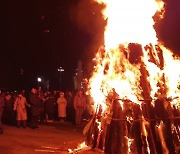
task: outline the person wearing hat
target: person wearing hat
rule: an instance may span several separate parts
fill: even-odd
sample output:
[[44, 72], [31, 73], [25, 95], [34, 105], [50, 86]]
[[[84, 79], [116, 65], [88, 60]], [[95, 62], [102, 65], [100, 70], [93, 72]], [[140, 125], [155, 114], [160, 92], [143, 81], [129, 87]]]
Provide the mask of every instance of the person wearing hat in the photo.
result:
[[26, 106], [30, 107], [30, 106], [27, 102], [25, 97], [20, 93], [15, 100], [14, 106], [14, 110], [16, 110], [17, 114], [16, 121], [17, 119], [17, 127], [20, 128], [21, 121], [22, 121], [24, 129], [25, 127], [26, 129], [26, 125], [27, 115]]
[[60, 120], [60, 123], [63, 123], [66, 117], [66, 111], [67, 101], [65, 97], [64, 96], [64, 92], [60, 92], [60, 96], [57, 100], [58, 108], [58, 116]]

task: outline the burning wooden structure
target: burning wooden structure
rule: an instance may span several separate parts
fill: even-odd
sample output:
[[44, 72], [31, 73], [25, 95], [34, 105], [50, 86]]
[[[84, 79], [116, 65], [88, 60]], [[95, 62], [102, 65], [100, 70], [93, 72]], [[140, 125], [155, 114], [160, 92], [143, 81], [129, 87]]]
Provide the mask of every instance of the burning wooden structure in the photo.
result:
[[100, 50], [97, 54], [94, 72], [89, 82], [90, 94], [94, 101], [95, 105], [95, 113], [88, 125], [87, 137], [87, 145], [95, 149], [100, 149], [109, 154], [122, 154], [131, 153], [146, 154], [144, 153], [159, 154], [177, 153], [180, 146], [180, 58], [174, 56], [172, 52], [164, 47], [161, 43], [157, 41], [156, 34], [153, 26], [154, 22], [152, 17], [157, 13], [160, 18], [164, 15], [164, 3], [160, 0], [150, 0], [146, 1], [142, 0], [97, 0], [97, 2], [105, 5], [105, 9], [102, 10], [104, 17], [107, 21], [106, 30], [104, 36], [104, 50]]
[[[180, 114], [178, 106], [171, 105], [171, 101], [175, 99], [179, 99], [179, 97], [167, 97], [166, 92], [166, 86], [165, 82], [158, 84], [159, 88], [159, 95], [154, 101], [151, 97], [150, 92], [151, 87], [148, 81], [148, 73], [143, 62], [135, 58], [135, 61], [131, 61], [140, 63], [141, 78], [140, 83], [142, 90], [142, 95], [144, 99], [139, 100], [140, 104], [135, 103], [127, 98], [123, 100], [116, 92], [113, 88], [107, 97], [106, 100], [108, 110], [102, 113], [102, 108], [100, 103], [96, 109], [96, 113], [93, 118], [90, 122], [91, 124], [88, 131], [87, 138], [87, 145], [91, 145], [93, 149], [99, 148], [105, 151], [105, 153], [111, 154], [120, 153], [120, 154], [131, 153], [135, 154], [136, 153], [140, 154], [149, 153], [155, 154], [156, 153], [178, 153], [178, 149], [180, 145]], [[138, 44], [133, 45], [131, 44], [132, 50], [140, 49]], [[163, 69], [163, 62], [160, 64]], [[160, 48], [156, 48], [161, 52]], [[161, 54], [159, 58], [162, 58], [162, 55]], [[148, 48], [151, 49], [150, 45]], [[158, 61], [163, 61], [162, 59]]]

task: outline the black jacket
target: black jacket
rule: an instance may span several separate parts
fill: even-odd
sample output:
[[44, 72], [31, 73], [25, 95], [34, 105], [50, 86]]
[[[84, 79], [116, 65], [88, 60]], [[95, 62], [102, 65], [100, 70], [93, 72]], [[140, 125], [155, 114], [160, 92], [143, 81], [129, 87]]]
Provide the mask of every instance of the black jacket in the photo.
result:
[[31, 106], [31, 116], [38, 116], [40, 113], [41, 102], [39, 97], [37, 97], [39, 96], [33, 93], [30, 93], [29, 96], [29, 102]]

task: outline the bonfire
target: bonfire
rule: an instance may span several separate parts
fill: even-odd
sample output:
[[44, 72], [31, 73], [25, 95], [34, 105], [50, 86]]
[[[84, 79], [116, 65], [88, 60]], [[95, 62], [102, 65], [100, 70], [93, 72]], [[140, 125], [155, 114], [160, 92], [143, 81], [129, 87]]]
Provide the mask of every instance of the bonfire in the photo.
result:
[[94, 70], [93, 74], [89, 81], [89, 94], [93, 99], [95, 108], [94, 109], [95, 113], [90, 121], [85, 128], [85, 133], [87, 133], [87, 139], [86, 144], [94, 149], [100, 149], [106, 153], [111, 154], [125, 154], [130, 153], [134, 154], [149, 153], [153, 154], [160, 153], [178, 153], [180, 145], [180, 58], [174, 55], [172, 51], [166, 48], [162, 42], [158, 40], [153, 26], [154, 24], [153, 16], [160, 19], [163, 18], [164, 10], [164, 2], [160, 0], [96, 0], [96, 2], [105, 6], [102, 12], [107, 23], [104, 34], [104, 43], [96, 54]]

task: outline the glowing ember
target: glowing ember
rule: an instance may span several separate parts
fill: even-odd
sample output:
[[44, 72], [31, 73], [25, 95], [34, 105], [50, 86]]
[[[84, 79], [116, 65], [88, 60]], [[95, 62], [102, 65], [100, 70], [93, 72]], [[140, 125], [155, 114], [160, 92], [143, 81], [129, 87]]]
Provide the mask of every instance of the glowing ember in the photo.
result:
[[145, 143], [147, 146], [147, 150], [148, 154], [150, 154], [150, 150], [149, 145], [147, 138], [148, 134], [146, 130], [146, 125], [150, 124], [146, 121], [145, 120], [143, 116], [142, 118], [141, 126], [142, 128], [142, 134], [145, 139]]
[[132, 144], [134, 140], [135, 139], [131, 139], [125, 136], [126, 140], [127, 138], [128, 144], [128, 154], [131, 154], [132, 153], [131, 148]]
[[163, 127], [163, 123], [162, 120], [158, 127], [158, 130], [159, 136], [163, 150], [163, 153], [169, 153], [166, 143], [164, 137], [164, 135], [162, 130], [164, 126]]
[[68, 152], [71, 153], [77, 153], [77, 152], [82, 150], [83, 149], [88, 148], [88, 147], [85, 142], [82, 143], [77, 146], [78, 147], [73, 150], [72, 149], [68, 149]]

